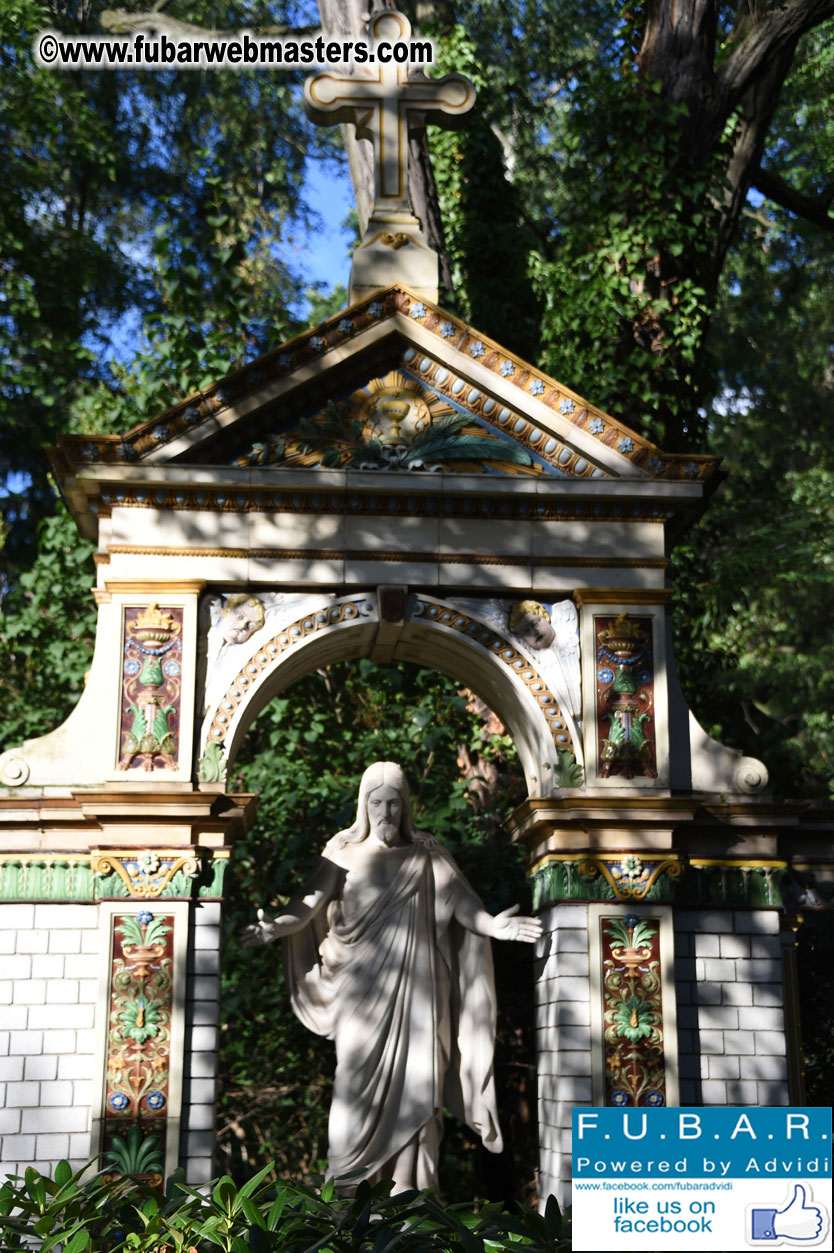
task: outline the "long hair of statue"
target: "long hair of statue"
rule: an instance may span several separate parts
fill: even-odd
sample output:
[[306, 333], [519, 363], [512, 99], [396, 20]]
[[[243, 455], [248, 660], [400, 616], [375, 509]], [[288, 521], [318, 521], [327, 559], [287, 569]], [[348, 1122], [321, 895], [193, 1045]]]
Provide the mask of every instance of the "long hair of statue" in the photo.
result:
[[365, 840], [369, 833], [368, 800], [371, 792], [382, 786], [392, 787], [398, 792], [402, 807], [400, 826], [401, 837], [407, 842], [434, 846], [435, 840], [428, 834], [415, 827], [411, 806], [408, 782], [402, 767], [397, 763], [379, 760], [367, 768], [361, 778], [358, 796], [356, 819], [351, 826], [337, 833], [330, 842], [338, 848]]

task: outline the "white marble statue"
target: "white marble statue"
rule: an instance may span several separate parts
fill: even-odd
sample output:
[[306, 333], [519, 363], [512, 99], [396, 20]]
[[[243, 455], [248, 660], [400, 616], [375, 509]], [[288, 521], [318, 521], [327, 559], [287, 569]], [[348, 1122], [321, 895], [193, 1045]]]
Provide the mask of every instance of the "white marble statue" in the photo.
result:
[[258, 922], [244, 932], [243, 943], [267, 943], [283, 937], [286, 976], [295, 1013], [312, 1031], [336, 1041], [336, 1070], [329, 1122], [329, 1171], [349, 1188], [363, 1179], [393, 1178], [396, 1190], [437, 1186], [437, 1166], [444, 1105], [470, 1126], [494, 1153], [502, 1150], [492, 1073], [495, 1023], [495, 996], [489, 938], [534, 942], [542, 932], [538, 919], [516, 915], [518, 906], [490, 916], [447, 852], [413, 824], [406, 777], [398, 764], [377, 761], [361, 777], [356, 822], [329, 841], [315, 870], [281, 915], [269, 921], [259, 909]]

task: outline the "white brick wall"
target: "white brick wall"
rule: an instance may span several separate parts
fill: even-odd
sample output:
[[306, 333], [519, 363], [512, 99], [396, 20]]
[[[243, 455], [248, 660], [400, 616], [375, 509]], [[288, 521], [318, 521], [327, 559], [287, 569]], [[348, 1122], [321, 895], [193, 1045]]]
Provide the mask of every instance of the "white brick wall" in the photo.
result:
[[90, 1092], [94, 1059], [94, 1024], [97, 989], [98, 908], [94, 905], [32, 904], [0, 904], [0, 1055], [0, 1163], [3, 1172], [15, 1173], [33, 1164], [50, 1171], [61, 1157], [80, 1167], [90, 1155]]
[[212, 1178], [213, 1167], [220, 978], [221, 905], [217, 902], [200, 902], [193, 909], [189, 939], [183, 1089], [181, 1156], [189, 1183], [196, 1186]]
[[732, 911], [680, 910], [676, 918], [677, 985], [682, 1104], [757, 1105], [788, 1104], [787, 1057], [778, 912], [772, 910]]
[[588, 912], [586, 904], [558, 904], [547, 909], [541, 914], [544, 933], [537, 946], [536, 976], [539, 1120], [540, 1146], [539, 1171], [539, 1192], [542, 1204], [552, 1192], [562, 1205], [569, 1204], [571, 1171], [570, 1140], [571, 1112], [573, 1105], [590, 1103], [592, 1098], [592, 1079], [588, 937]]
[[[59, 1159], [66, 1158], [78, 1169], [90, 1156], [91, 1102], [100, 1077], [94, 1075], [97, 1031], [95, 1019], [100, 974], [99, 939], [99, 909], [97, 905], [55, 904], [0, 904], [0, 1173], [17, 1173], [32, 1164], [51, 1172]], [[220, 905], [215, 901], [192, 905], [187, 970], [181, 1154], [189, 1182], [198, 1185], [211, 1177], [213, 1164], [220, 979]]]
[[[680, 1104], [774, 1105], [788, 1103], [785, 1024], [778, 912], [770, 910], [710, 910], [676, 910], [675, 923], [675, 976], [677, 999]], [[539, 1190], [542, 1203], [552, 1191], [562, 1204], [569, 1202], [571, 1108], [593, 1101], [588, 928], [588, 907], [580, 904], [559, 904], [542, 911], [544, 934], [537, 948], [537, 1028], [540, 1148]]]

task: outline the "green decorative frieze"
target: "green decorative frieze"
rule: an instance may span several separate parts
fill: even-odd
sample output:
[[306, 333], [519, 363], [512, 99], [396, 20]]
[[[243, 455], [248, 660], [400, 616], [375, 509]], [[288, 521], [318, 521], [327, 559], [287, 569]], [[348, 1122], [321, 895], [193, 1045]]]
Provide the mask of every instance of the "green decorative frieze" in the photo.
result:
[[72, 901], [95, 902], [108, 899], [191, 899], [195, 897], [222, 897], [224, 877], [228, 861], [228, 852], [197, 855], [195, 850], [145, 850], [95, 852], [86, 854], [0, 854], [0, 901]]
[[604, 857], [582, 854], [574, 856], [553, 855], [533, 869], [531, 881], [534, 906], [538, 908], [560, 901], [618, 901], [673, 902], [679, 905], [773, 907], [787, 906], [782, 882], [788, 870], [785, 863], [689, 862], [677, 858], [640, 856], [633, 854]]
[[203, 898], [223, 897], [225, 873], [229, 865], [229, 856], [216, 855], [210, 862], [205, 865], [198, 888], [198, 897]]
[[670, 901], [676, 896], [677, 882], [683, 872], [683, 863], [669, 857], [641, 858], [631, 853], [610, 858], [589, 855], [573, 857], [555, 856], [536, 867], [532, 876], [533, 905], [537, 908], [556, 901]]
[[787, 869], [786, 863], [766, 864], [712, 863], [700, 864], [696, 862], [692, 865], [677, 903], [699, 905], [745, 905], [753, 907], [783, 907], [782, 883]]
[[63, 900], [86, 901], [95, 899], [95, 886], [90, 856], [80, 856], [43, 854], [35, 857], [16, 854], [0, 855], [0, 900]]

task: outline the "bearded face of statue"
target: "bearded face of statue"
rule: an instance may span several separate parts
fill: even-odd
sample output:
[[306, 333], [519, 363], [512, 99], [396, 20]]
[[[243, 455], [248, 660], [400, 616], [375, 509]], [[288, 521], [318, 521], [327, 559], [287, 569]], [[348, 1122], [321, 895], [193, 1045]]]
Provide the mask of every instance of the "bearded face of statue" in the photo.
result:
[[389, 785], [382, 785], [372, 790], [368, 797], [368, 817], [370, 832], [370, 838], [387, 847], [392, 847], [400, 844], [400, 829], [403, 805], [401, 797], [397, 789]]

